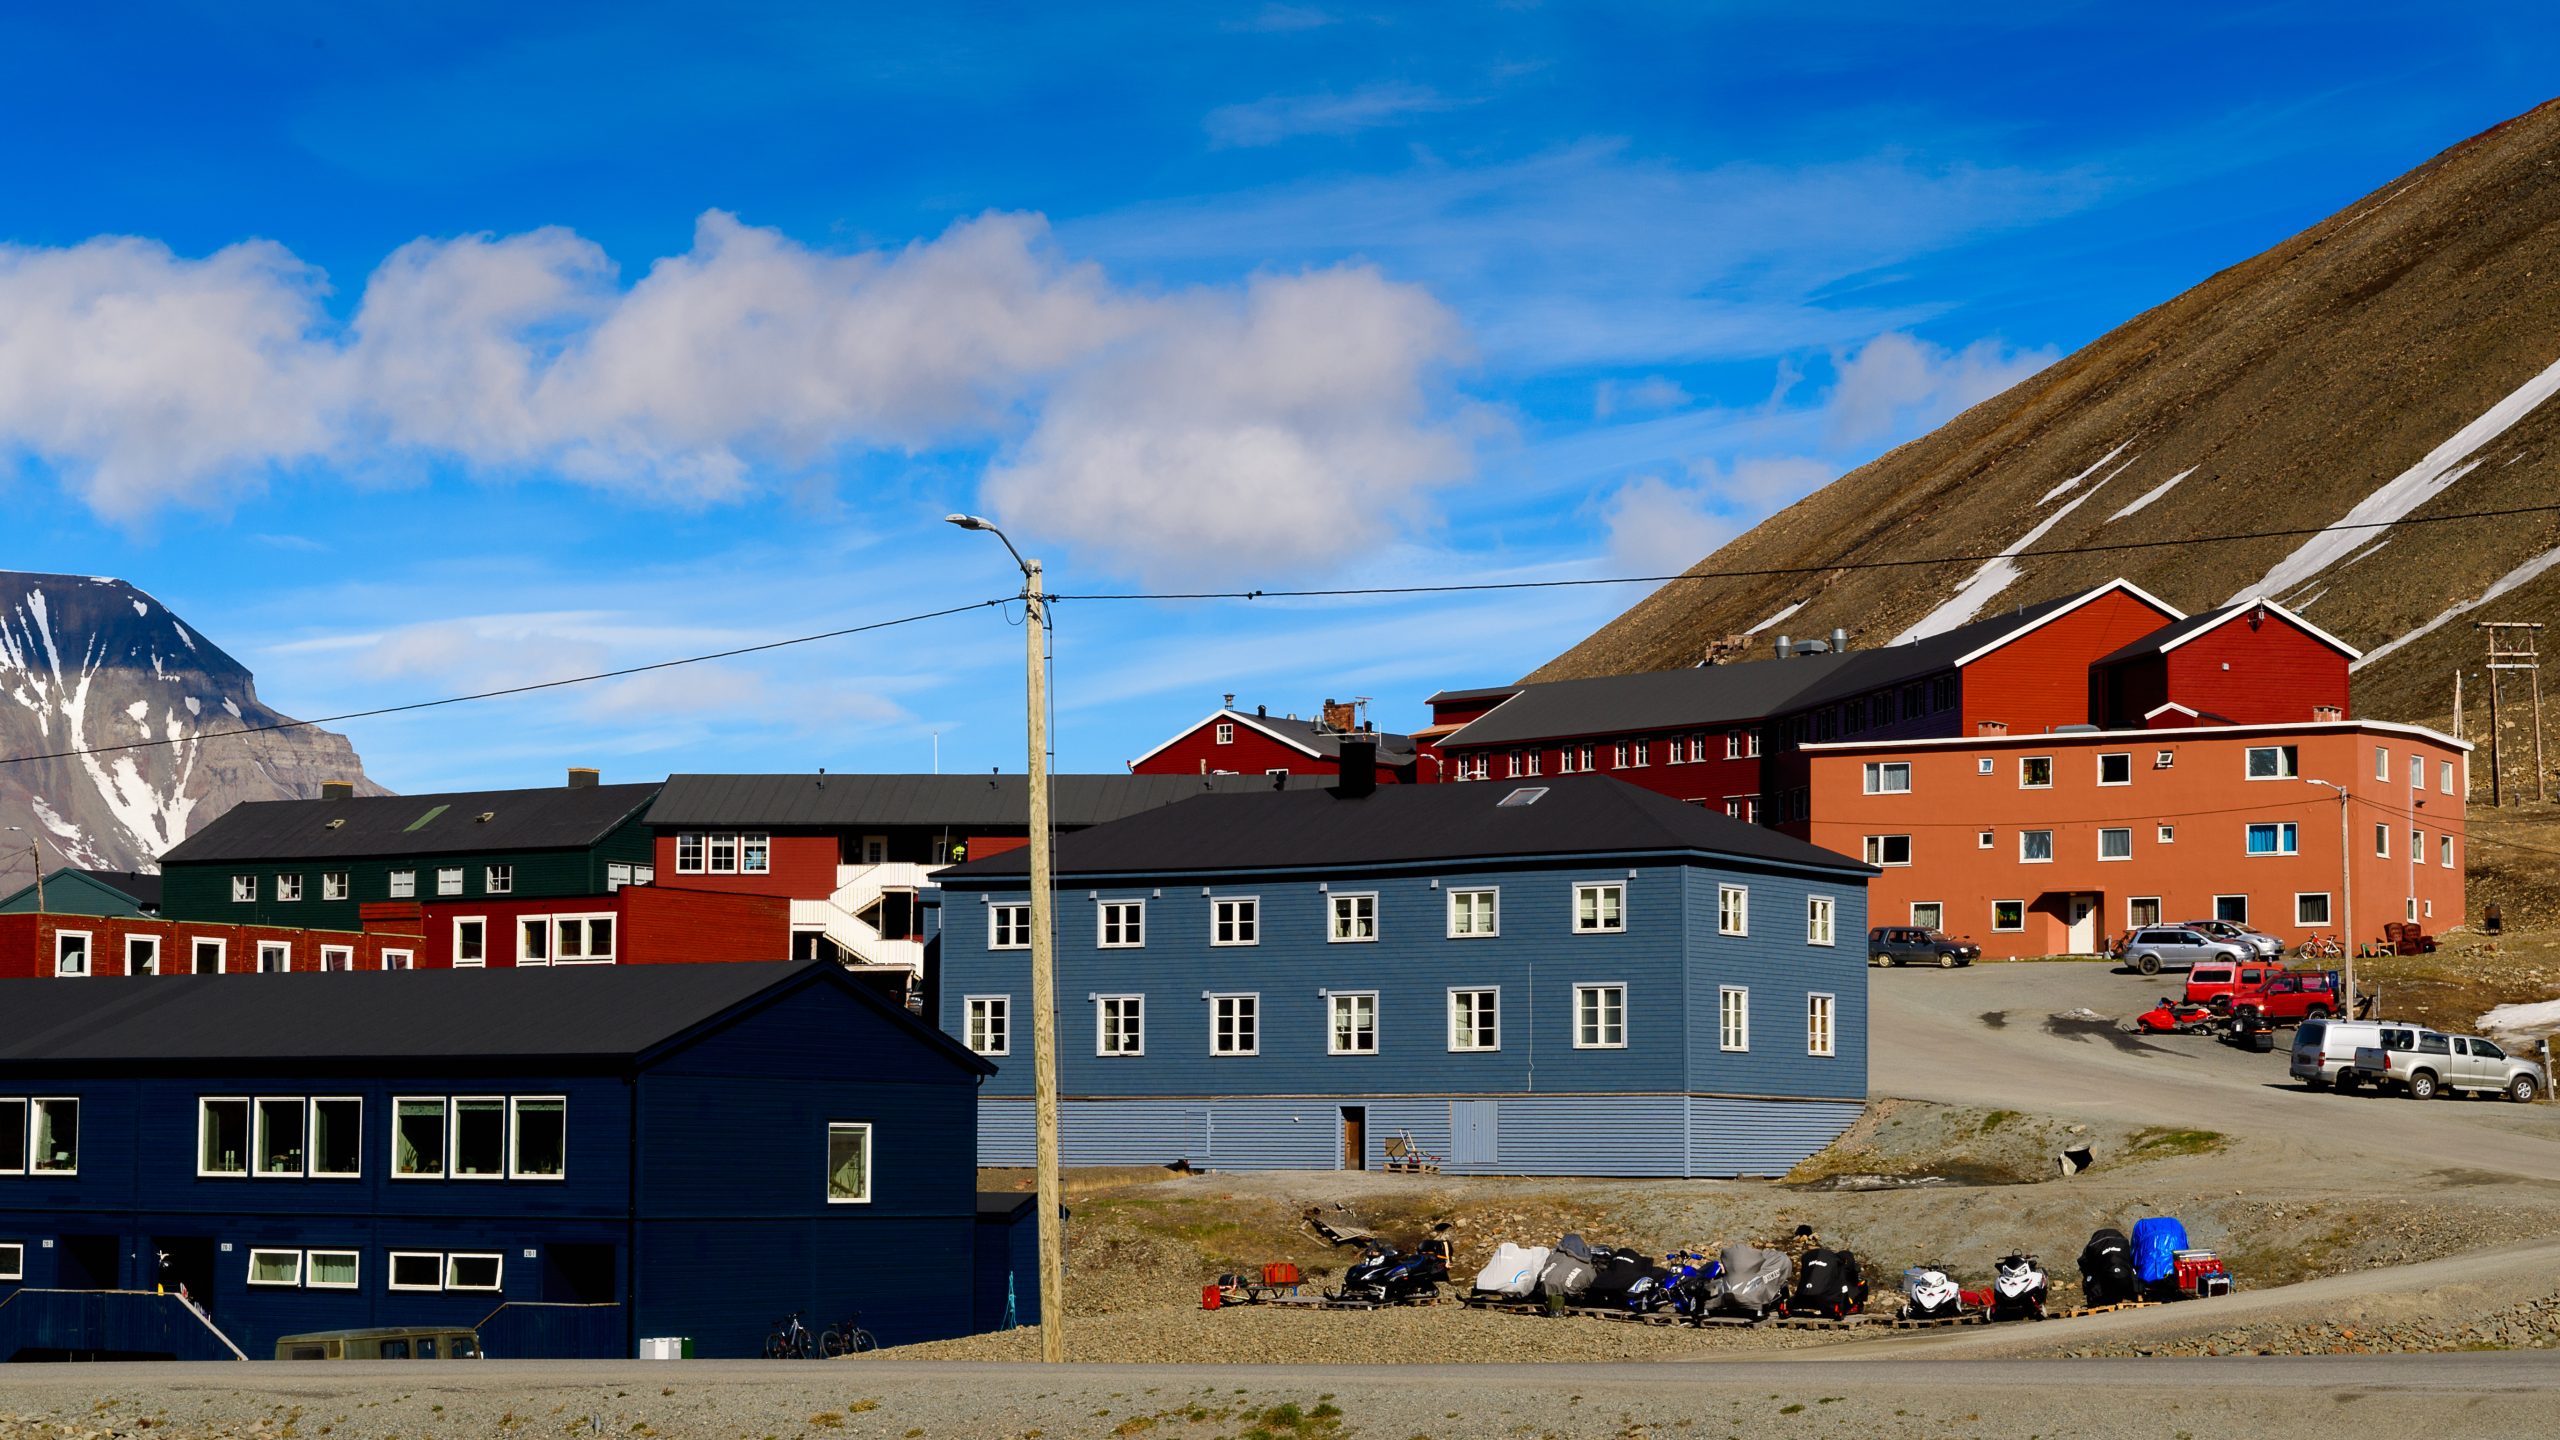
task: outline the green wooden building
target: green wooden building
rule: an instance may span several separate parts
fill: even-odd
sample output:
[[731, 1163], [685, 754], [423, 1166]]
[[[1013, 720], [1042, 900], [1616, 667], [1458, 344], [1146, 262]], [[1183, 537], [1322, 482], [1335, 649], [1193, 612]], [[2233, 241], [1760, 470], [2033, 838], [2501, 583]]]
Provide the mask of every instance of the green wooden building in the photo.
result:
[[621, 884], [653, 879], [652, 838], [643, 820], [659, 784], [598, 785], [592, 771], [579, 770], [566, 787], [360, 798], [335, 785], [320, 799], [244, 803], [234, 808], [162, 856], [162, 915], [173, 920], [360, 930], [362, 905], [385, 902], [494, 901], [604, 895]]
[[38, 912], [83, 916], [137, 918], [159, 913], [161, 879], [155, 875], [65, 866], [49, 872], [41, 886], [31, 882], [0, 900], [0, 914]]

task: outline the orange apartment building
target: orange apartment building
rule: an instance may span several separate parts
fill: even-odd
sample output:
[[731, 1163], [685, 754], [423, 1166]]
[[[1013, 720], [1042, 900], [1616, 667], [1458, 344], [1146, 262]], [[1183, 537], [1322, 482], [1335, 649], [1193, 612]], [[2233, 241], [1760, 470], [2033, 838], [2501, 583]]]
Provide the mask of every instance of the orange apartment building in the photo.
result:
[[[1810, 745], [1813, 842], [1880, 866], [1869, 890], [1871, 923], [1929, 924], [1980, 942], [1989, 958], [2097, 952], [2133, 927], [2213, 916], [2243, 923], [2292, 945], [2318, 932], [2377, 942], [2387, 921], [2413, 920], [2433, 933], [2462, 924], [2469, 744], [2418, 726], [2343, 719], [2284, 724], [2196, 725], [2192, 714], [2166, 706], [2148, 728], [2071, 727], [2051, 732]], [[2342, 875], [2340, 786], [2344, 791], [2346, 873]]]

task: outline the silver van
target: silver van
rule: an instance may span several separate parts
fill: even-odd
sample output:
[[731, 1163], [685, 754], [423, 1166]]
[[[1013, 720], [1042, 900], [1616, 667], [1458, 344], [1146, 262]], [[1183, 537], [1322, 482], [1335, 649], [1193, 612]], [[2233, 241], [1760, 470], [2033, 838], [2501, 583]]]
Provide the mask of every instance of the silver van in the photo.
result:
[[2289, 1069], [2291, 1076], [2314, 1090], [2335, 1084], [2341, 1091], [2353, 1089], [2357, 1079], [2352, 1073], [2357, 1048], [2379, 1047], [2384, 1023], [2328, 1019], [2305, 1019], [2295, 1032]]

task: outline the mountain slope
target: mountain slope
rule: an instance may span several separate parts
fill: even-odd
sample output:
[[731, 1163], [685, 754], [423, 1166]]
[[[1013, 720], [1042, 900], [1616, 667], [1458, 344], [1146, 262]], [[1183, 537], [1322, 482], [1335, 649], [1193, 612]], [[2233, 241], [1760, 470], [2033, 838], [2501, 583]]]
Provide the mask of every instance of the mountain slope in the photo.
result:
[[[2460, 144], [2318, 225], [2122, 325], [2068, 358], [1792, 506], [1702, 561], [1695, 572], [1825, 566], [1786, 577], [1676, 582], [1657, 591], [1531, 677], [1551, 679], [1692, 665], [1745, 631], [1822, 635], [1839, 625], [1870, 646], [2083, 588], [2119, 573], [2190, 612], [2265, 590], [2369, 654], [2356, 677], [2362, 714], [2443, 722], [2455, 667], [2481, 668], [2476, 618], [2560, 621], [2560, 512], [2410, 525], [2429, 516], [2560, 502], [2560, 246], [2560, 101]], [[1913, 567], [1841, 569], [1852, 564], [2330, 527], [2349, 520], [2393, 523], [2349, 532]]]
[[[279, 723], [287, 718], [259, 703], [250, 672], [143, 592], [117, 579], [0, 571], [0, 756], [30, 756], [156, 739], [177, 743], [91, 755], [0, 764], [0, 825], [19, 825], [41, 838], [47, 864], [150, 871], [163, 851], [235, 804], [248, 800], [315, 797], [324, 780], [352, 780], [362, 793], [384, 793], [363, 776], [360, 761], [344, 737], [312, 727], [223, 740], [220, 731]], [[0, 861], [0, 891], [12, 890], [31, 877], [23, 853]], [[0, 845], [22, 846], [23, 837], [0, 832]]]

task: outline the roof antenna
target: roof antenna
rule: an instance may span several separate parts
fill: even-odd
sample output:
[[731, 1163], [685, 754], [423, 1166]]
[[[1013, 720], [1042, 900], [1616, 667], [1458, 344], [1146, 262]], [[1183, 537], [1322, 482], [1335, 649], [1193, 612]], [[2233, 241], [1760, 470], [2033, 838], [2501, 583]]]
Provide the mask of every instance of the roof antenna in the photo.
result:
[[817, 788], [824, 789], [825, 769], [822, 765], [817, 772]]

